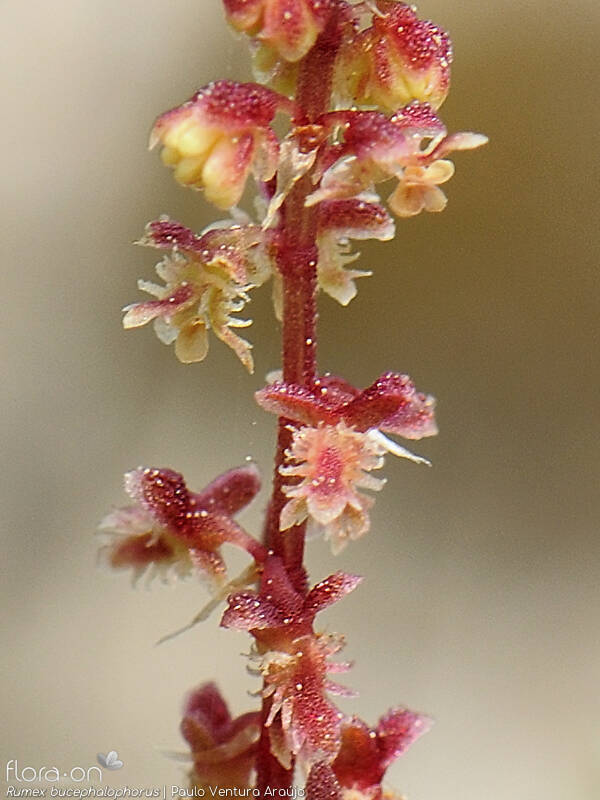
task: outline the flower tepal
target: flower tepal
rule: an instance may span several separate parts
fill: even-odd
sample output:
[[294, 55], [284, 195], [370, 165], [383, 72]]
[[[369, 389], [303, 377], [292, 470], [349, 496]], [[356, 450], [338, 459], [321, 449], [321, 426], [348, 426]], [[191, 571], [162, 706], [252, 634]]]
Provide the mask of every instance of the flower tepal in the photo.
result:
[[270, 125], [278, 109], [291, 111], [292, 105], [286, 98], [258, 84], [221, 80], [210, 84], [200, 90], [187, 102], [161, 115], [154, 125], [150, 140], [150, 148], [161, 142], [163, 146], [161, 157], [164, 163], [174, 169], [176, 181], [184, 185], [204, 190], [207, 200], [223, 210], [238, 204], [251, 170], [260, 181], [268, 180], [275, 174], [279, 150], [278, 141]]
[[332, 0], [223, 0], [228, 20], [235, 29], [255, 37], [276, 51], [280, 57], [291, 62], [297, 62], [309, 51], [324, 28], [332, 9]]
[[397, 708], [391, 710], [380, 719], [376, 727], [371, 728], [358, 717], [347, 717], [341, 723], [340, 748], [332, 764], [322, 761], [312, 765], [306, 785], [306, 800], [393, 800], [399, 796], [382, 788], [382, 781], [388, 768], [412, 743], [429, 729], [431, 721], [428, 717], [404, 708]]
[[341, 726], [341, 747], [331, 768], [342, 790], [342, 797], [347, 798], [352, 797], [356, 800], [375, 800], [382, 797], [381, 783], [389, 766], [410, 747], [415, 740], [428, 731], [432, 721], [426, 716], [402, 707], [389, 710], [372, 729], [358, 717], [345, 718]]

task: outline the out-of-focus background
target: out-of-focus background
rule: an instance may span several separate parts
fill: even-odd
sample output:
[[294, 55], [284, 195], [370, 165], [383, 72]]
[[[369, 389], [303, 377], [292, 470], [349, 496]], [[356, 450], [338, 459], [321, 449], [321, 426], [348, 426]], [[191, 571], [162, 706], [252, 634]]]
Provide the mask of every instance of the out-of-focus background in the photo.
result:
[[[390, 782], [414, 800], [589, 800], [600, 797], [600, 539], [598, 535], [598, 176], [597, 33], [600, 16], [597, 3], [423, 1], [419, 11], [449, 29], [456, 47], [453, 90], [441, 113], [452, 130], [484, 130], [492, 141], [485, 150], [457, 155], [447, 211], [399, 223], [396, 242], [363, 247], [363, 264], [375, 271], [345, 312], [326, 297], [321, 303], [320, 364], [363, 386], [387, 368], [403, 371], [439, 398], [440, 436], [416, 448], [435, 462], [432, 470], [387, 458], [388, 487], [377, 499], [372, 534], [334, 559], [321, 541], [310, 546], [310, 565], [315, 579], [341, 568], [367, 576], [359, 590], [323, 618], [327, 629], [345, 631], [355, 668], [345, 679], [361, 696], [342, 705], [373, 721], [390, 705], [403, 703], [434, 715], [437, 725], [390, 771]], [[184, 623], [205, 601], [204, 589], [192, 584], [132, 591], [125, 576], [96, 569], [94, 527], [112, 505], [124, 503], [121, 473], [139, 464], [173, 466], [196, 488], [251, 454], [269, 480], [275, 422], [256, 407], [251, 396], [278, 361], [278, 334], [267, 290], [256, 292], [251, 306], [257, 374], [248, 377], [230, 352], [214, 341], [206, 363], [184, 368], [150, 331], [122, 332], [120, 307], [137, 299], [136, 278], [153, 276], [154, 253], [130, 246], [148, 220], [164, 212], [198, 229], [214, 218], [200, 195], [179, 188], [145, 144], [153, 118], [215, 77], [249, 78], [246, 48], [226, 27], [218, 0], [65, 0], [34, 4], [3, 0], [2, 15], [3, 198], [2, 409], [3, 500], [0, 779], [10, 758], [25, 766], [89, 767], [98, 752], [116, 748], [126, 766], [105, 779], [114, 786], [185, 785], [184, 766], [163, 756], [162, 750], [184, 750], [178, 731], [182, 695], [191, 687], [216, 675], [236, 713], [251, 708], [256, 681], [244, 672], [245, 636], [217, 629], [218, 618], [159, 649], [155, 639]], [[265, 494], [243, 520], [257, 528]]]

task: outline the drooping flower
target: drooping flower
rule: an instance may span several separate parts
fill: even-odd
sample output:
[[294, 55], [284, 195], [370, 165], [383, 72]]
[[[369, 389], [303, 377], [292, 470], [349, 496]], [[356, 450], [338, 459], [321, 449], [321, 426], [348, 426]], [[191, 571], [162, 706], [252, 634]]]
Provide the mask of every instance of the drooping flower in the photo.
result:
[[388, 199], [390, 207], [398, 217], [409, 217], [414, 216], [424, 210], [431, 212], [440, 212], [447, 206], [447, 198], [439, 186], [448, 181], [454, 173], [454, 166], [451, 161], [439, 159], [428, 166], [406, 166], [396, 189]]
[[[388, 213], [377, 201], [377, 196], [370, 194], [364, 194], [357, 197], [348, 199], [324, 201], [318, 206], [316, 243], [318, 249], [317, 278], [318, 288], [345, 306], [356, 296], [357, 290], [355, 282], [357, 278], [371, 276], [370, 271], [352, 269], [347, 267], [359, 258], [361, 253], [351, 253], [351, 240], [376, 239], [385, 242], [393, 238], [395, 230], [393, 221]], [[274, 284], [273, 291], [276, 316], [281, 320], [282, 310], [282, 290], [281, 275], [276, 272], [273, 276]]]
[[433, 399], [416, 391], [413, 382], [406, 376], [386, 372], [368, 389], [360, 391], [338, 378], [323, 376], [310, 388], [276, 382], [269, 385], [256, 394], [257, 401], [265, 409], [299, 424], [293, 428], [291, 445], [286, 453], [286, 462], [279, 470], [288, 480], [282, 489], [288, 499], [281, 513], [280, 528], [285, 530], [308, 519], [313, 530], [323, 531], [325, 538], [330, 540], [333, 552], [340, 552], [350, 540], [358, 538], [368, 531], [370, 523], [368, 512], [374, 500], [359, 490], [379, 491], [385, 482], [371, 475], [371, 471], [382, 468], [386, 451], [422, 463], [427, 462], [386, 437], [383, 432], [395, 433], [408, 438], [417, 439], [436, 434]]
[[313, 765], [308, 776], [306, 787], [306, 800], [378, 800], [397, 797], [394, 793], [382, 789], [382, 781], [388, 768], [412, 743], [429, 729], [431, 722], [427, 717], [403, 708], [397, 708], [390, 711], [380, 719], [376, 727], [371, 728], [357, 717], [347, 717], [341, 723], [341, 735], [340, 748], [333, 763], [320, 762]]
[[258, 663], [258, 669], [264, 680], [263, 697], [270, 698], [270, 711], [265, 723], [270, 729], [276, 718], [280, 720], [283, 741], [279, 741], [276, 727], [272, 727], [271, 749], [284, 766], [290, 766], [292, 753], [305, 765], [322, 760], [331, 761], [338, 752], [340, 744], [340, 722], [343, 716], [325, 696], [326, 692], [340, 695], [353, 696], [350, 692], [327, 678], [327, 672], [345, 672], [350, 665], [343, 663], [332, 663], [327, 660], [343, 647], [343, 638], [336, 635], [312, 634], [295, 638], [286, 650], [270, 650], [256, 654], [255, 659]]
[[319, 582], [307, 593], [301, 593], [295, 589], [281, 560], [276, 556], [268, 556], [265, 562], [258, 592], [245, 591], [232, 593], [228, 598], [228, 606], [221, 621], [222, 627], [251, 632], [257, 641], [270, 649], [278, 649], [294, 639], [311, 633], [314, 620], [318, 613], [354, 590], [362, 580], [359, 576], [338, 572]]
[[190, 776], [192, 786], [203, 790], [210, 786], [228, 789], [249, 787], [255, 766], [258, 739], [260, 735], [260, 712], [250, 712], [233, 719], [225, 702], [215, 684], [207, 683], [198, 687], [189, 694], [185, 704], [181, 732], [191, 748], [193, 767]]
[[208, 331], [212, 330], [217, 337], [231, 348], [249, 371], [253, 371], [251, 344], [233, 332], [232, 328], [249, 326], [252, 320], [242, 320], [232, 315], [240, 312], [249, 300], [248, 291], [264, 282], [270, 275], [269, 263], [262, 245], [266, 235], [256, 226], [231, 224], [227, 227], [214, 227], [197, 236], [180, 224], [164, 218], [147, 226], [146, 235], [141, 243], [172, 251], [156, 267], [157, 274], [165, 282], [164, 286], [145, 281], [138, 281], [138, 287], [158, 299], [126, 306], [123, 324], [126, 329], [142, 326], [153, 320], [157, 337], [166, 344], [175, 343], [175, 354], [182, 363], [193, 363], [205, 359], [208, 349]]
[[278, 109], [292, 112], [292, 105], [288, 99], [258, 84], [220, 80], [212, 83], [198, 91], [189, 101], [161, 115], [154, 125], [150, 140], [150, 148], [161, 142], [163, 146], [161, 157], [165, 164], [174, 168], [176, 180], [183, 185], [204, 189], [208, 201], [223, 209], [234, 207], [241, 198], [250, 170], [261, 181], [269, 180], [276, 170], [278, 157], [278, 140], [270, 125]]
[[138, 468], [125, 475], [125, 490], [135, 504], [117, 509], [105, 517], [100, 525], [100, 530], [110, 535], [110, 542], [105, 549], [108, 562], [113, 568], [132, 570], [134, 581], [146, 572], [150, 578], [159, 573], [165, 580], [171, 574], [182, 578], [194, 573], [217, 585], [224, 582], [227, 570], [219, 549], [225, 541], [238, 545], [257, 559], [264, 558], [264, 549], [233, 520], [232, 516], [250, 502], [261, 486], [258, 472], [254, 464], [231, 470], [220, 476], [199, 493], [189, 491], [181, 475], [169, 469]]
[[393, 238], [395, 232], [394, 223], [385, 209], [378, 203], [372, 194], [349, 199], [324, 201], [319, 205], [317, 242], [319, 254], [317, 269], [318, 286], [345, 307], [356, 295], [355, 279], [372, 275], [369, 271], [349, 269], [345, 267], [360, 257], [360, 253], [350, 253], [350, 240], [377, 239], [381, 241], [387, 241]]
[[343, 641], [340, 637], [318, 635], [313, 632], [313, 622], [318, 613], [352, 591], [360, 583], [361, 577], [338, 572], [321, 581], [308, 591], [298, 591], [293, 585], [280, 557], [269, 555], [264, 564], [259, 590], [235, 592], [228, 597], [228, 605], [221, 622], [222, 627], [251, 632], [256, 644], [252, 657], [265, 681], [262, 697], [272, 698], [267, 722], [272, 751], [284, 766], [289, 767], [292, 755], [297, 755], [307, 763], [324, 757], [333, 758], [339, 744], [339, 713], [326, 698], [326, 692], [347, 693], [344, 689], [326, 679], [326, 672], [346, 671], [349, 665], [328, 663], [328, 658], [342, 647]]
[[290, 62], [297, 62], [312, 48], [318, 36], [324, 29], [333, 7], [332, 0], [224, 0], [227, 18], [230, 24], [237, 30], [258, 38], [260, 42], [271, 48], [282, 58]]
[[372, 189], [376, 183], [395, 178], [399, 181], [398, 187], [388, 201], [392, 210], [400, 216], [412, 216], [422, 210], [442, 211], [446, 204], [446, 199], [438, 185], [451, 177], [454, 169], [452, 163], [442, 158], [450, 152], [477, 148], [488, 141], [484, 135], [466, 132], [448, 135], [444, 125], [428, 104], [414, 102], [400, 110], [389, 119], [379, 112], [363, 111], [342, 111], [324, 115], [321, 122], [332, 130], [342, 130], [343, 141], [329, 147], [321, 157], [320, 169], [324, 172], [319, 188], [306, 199], [309, 206], [329, 199], [350, 197]]
[[[454, 173], [454, 163], [442, 157], [452, 152], [477, 148], [486, 143], [488, 139], [484, 135], [466, 132], [448, 135], [444, 127], [439, 128], [439, 121], [426, 104], [413, 103], [396, 113], [392, 118], [392, 123], [408, 137], [412, 139], [418, 156], [406, 160], [401, 171], [396, 173], [399, 185], [388, 199], [388, 203], [396, 215], [403, 217], [413, 216], [424, 210], [432, 212], [442, 211], [447, 203], [446, 196], [439, 186], [450, 179]], [[429, 146], [422, 147], [428, 138]], [[424, 157], [418, 158], [422, 152]]]
[[388, 768], [410, 745], [430, 728], [431, 721], [428, 717], [404, 708], [396, 708], [391, 710], [380, 719], [376, 727], [371, 728], [358, 717], [345, 718], [341, 726], [341, 747], [331, 768], [342, 789], [342, 797], [358, 800], [380, 800], [382, 793], [381, 783]]
[[436, 109], [442, 104], [448, 93], [450, 81], [450, 65], [452, 61], [452, 46], [447, 33], [430, 21], [419, 19], [413, 5], [387, 0], [377, 0], [378, 13], [374, 14], [371, 25], [346, 41], [338, 62], [336, 84], [339, 93], [353, 104], [376, 106], [387, 112], [391, 112], [414, 101], [426, 102]]

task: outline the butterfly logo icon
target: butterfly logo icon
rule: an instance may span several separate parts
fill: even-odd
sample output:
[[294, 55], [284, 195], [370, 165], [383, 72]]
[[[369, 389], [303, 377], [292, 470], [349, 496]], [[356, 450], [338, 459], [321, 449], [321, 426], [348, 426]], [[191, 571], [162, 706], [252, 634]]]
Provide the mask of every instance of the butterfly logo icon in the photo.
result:
[[104, 768], [111, 770], [117, 770], [123, 767], [123, 762], [119, 759], [118, 754], [115, 750], [111, 750], [105, 756], [102, 752], [97, 754], [97, 760], [100, 765]]

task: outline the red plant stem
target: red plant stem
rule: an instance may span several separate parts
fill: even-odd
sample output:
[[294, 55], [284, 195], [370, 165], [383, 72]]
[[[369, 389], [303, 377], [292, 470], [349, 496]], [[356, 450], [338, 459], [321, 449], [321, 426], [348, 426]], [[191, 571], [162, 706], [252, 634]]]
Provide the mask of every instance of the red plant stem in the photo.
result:
[[[283, 204], [281, 210], [280, 240], [277, 262], [283, 285], [283, 326], [282, 341], [283, 379], [287, 382], [310, 386], [316, 378], [317, 266], [318, 258], [316, 208], [305, 208], [305, 199], [314, 188], [310, 173], [297, 182]], [[303, 565], [306, 522], [281, 532], [279, 528], [280, 513], [287, 499], [282, 491], [283, 479], [280, 470], [292, 438], [289, 419], [279, 418], [272, 500], [269, 506], [265, 540], [268, 547], [282, 558], [291, 581], [299, 591], [305, 592], [307, 588], [306, 573]], [[339, 22], [334, 10], [329, 24], [299, 66], [296, 103], [303, 117], [302, 123], [310, 124], [329, 109], [334, 62], [340, 39]], [[263, 795], [266, 788], [289, 788], [293, 779], [293, 766], [286, 770], [271, 752], [269, 729], [264, 724], [268, 716], [271, 700], [266, 697], [262, 707], [262, 728], [257, 761], [257, 787]], [[271, 726], [281, 726], [279, 714]]]
[[[277, 262], [283, 285], [283, 378], [287, 382], [310, 386], [316, 378], [317, 267], [318, 253], [316, 240], [317, 226], [316, 208], [305, 208], [305, 199], [314, 188], [310, 172], [294, 186], [281, 208], [280, 239]], [[318, 38], [314, 46], [299, 65], [296, 102], [304, 124], [310, 124], [329, 109], [334, 64], [341, 37], [340, 21], [334, 9], [328, 25]], [[305, 589], [303, 564], [305, 524], [296, 526], [282, 533], [279, 529], [279, 517], [286, 500], [282, 492], [283, 479], [279, 470], [285, 460], [285, 451], [291, 444], [290, 421], [280, 417], [279, 424], [272, 498], [269, 508], [265, 537], [267, 546], [282, 557], [290, 576], [299, 589]]]
[[[295, 186], [282, 208], [282, 239], [278, 254], [278, 268], [281, 273], [283, 284], [283, 376], [285, 381], [302, 385], [312, 385], [316, 376], [316, 323], [317, 319], [316, 296], [316, 268], [318, 257], [316, 242], [316, 218], [314, 209], [304, 208], [304, 201], [312, 186], [310, 178], [306, 177]], [[272, 499], [269, 512], [267, 540], [268, 546], [281, 556], [293, 582], [300, 590], [306, 589], [303, 567], [305, 524], [295, 526], [284, 532], [279, 531], [279, 518], [286, 499], [282, 491], [283, 479], [278, 468], [284, 463], [285, 451], [291, 444], [290, 421], [280, 417], [278, 427], [278, 436]]]
[[[290, 788], [293, 777], [293, 769], [286, 769], [271, 752], [269, 729], [265, 725], [271, 706], [271, 699], [267, 698], [263, 702], [261, 714], [261, 736], [256, 760], [257, 780], [256, 787], [264, 798], [266, 789]], [[279, 716], [272, 722], [272, 727], [282, 727]]]

